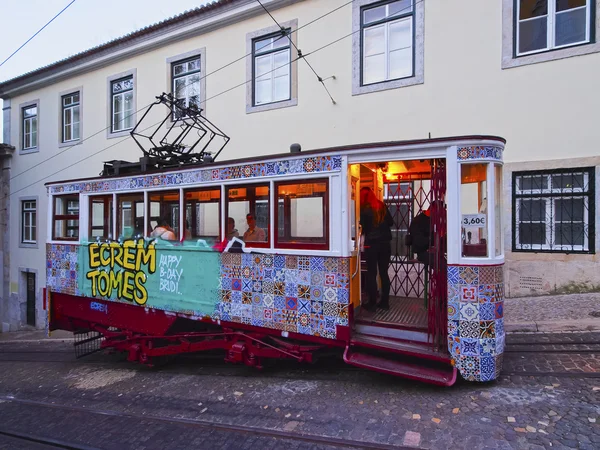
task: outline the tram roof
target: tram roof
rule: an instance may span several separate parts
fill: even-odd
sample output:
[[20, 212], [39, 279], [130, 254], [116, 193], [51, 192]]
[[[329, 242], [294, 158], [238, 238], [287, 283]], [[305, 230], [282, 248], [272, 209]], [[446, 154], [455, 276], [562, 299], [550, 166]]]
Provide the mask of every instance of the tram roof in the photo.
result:
[[75, 182], [87, 180], [104, 180], [152, 174], [166, 173], [212, 167], [216, 168], [224, 165], [239, 164], [293, 157], [302, 157], [308, 155], [313, 155], [335, 153], [351, 153], [367, 149], [383, 149], [391, 147], [439, 144], [446, 143], [451, 144], [464, 141], [496, 141], [506, 145], [506, 140], [502, 137], [490, 135], [463, 135], [457, 136], [413, 140], [393, 141], [384, 141], [380, 142], [356, 144], [324, 148], [308, 150], [295, 153], [289, 152], [218, 161], [208, 164], [199, 164], [161, 170], [150, 170], [142, 173], [130, 174], [122, 174], [110, 176], [82, 177], [82, 178], [53, 181], [45, 183], [45, 186]]

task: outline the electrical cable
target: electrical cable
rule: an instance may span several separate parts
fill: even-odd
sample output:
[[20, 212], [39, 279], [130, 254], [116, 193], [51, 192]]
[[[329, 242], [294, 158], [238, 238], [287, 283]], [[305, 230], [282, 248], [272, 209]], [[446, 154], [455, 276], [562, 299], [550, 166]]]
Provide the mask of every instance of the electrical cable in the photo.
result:
[[337, 104], [336, 103], [324, 82], [324, 81], [319, 75], [310, 63], [307, 58], [303, 56], [301, 51], [292, 40], [291, 37], [267, 9], [260, 0], [256, 0], [264, 10], [271, 18], [280, 29], [282, 33], [282, 36], [287, 36], [290, 43], [295, 49], [299, 58], [303, 58], [303, 59], [315, 75], [317, 79], [323, 86], [333, 104]]
[[[38, 163], [23, 170], [9, 179], [12, 180], [58, 156], [92, 138], [111, 128], [112, 124], [111, 124], [72, 145], [67, 147]], [[354, 2], [356, 0], [351, 0], [323, 14], [292, 31], [290, 34], [295, 33], [304, 28], [320, 20], [329, 15]], [[202, 80], [209, 76], [214, 74], [252, 55], [252, 51], [228, 63], [201, 77], [198, 81]], [[150, 103], [128, 115], [123, 117], [122, 121], [146, 109], [152, 105], [152, 103]], [[193, 83], [191, 81], [189, 84], [186, 84], [182, 87], [187, 87]], [[264, 46], [258, 49], [259, 50], [271, 44], [265, 44]], [[282, 36], [275, 41], [283, 38], [286, 36]]]
[[[11, 193], [10, 196], [22, 191], [46, 179], [94, 156], [130, 138], [129, 136], [116, 143], [104, 148], [73, 163], [60, 169], [60, 170], [42, 178], [18, 190]], [[361, 27], [359, 29], [341, 37], [312, 51], [305, 55], [304, 56], [312, 55], [341, 41], [361, 31]], [[205, 103], [209, 100], [216, 98], [237, 88], [245, 85], [253, 80], [253, 77], [244, 82], [222, 91], [215, 95], [206, 99], [201, 103]], [[393, 17], [405, 10], [410, 9], [420, 3], [424, 2], [424, 0], [416, 0], [414, 4], [401, 10], [389, 17]], [[298, 61], [301, 57], [295, 59], [264, 74], [271, 73], [294, 62]], [[162, 121], [149, 126], [142, 131], [146, 130], [161, 123]]]
[[75, 2], [77, 0], [73, 0], [58, 13], [48, 22], [32, 36], [23, 44], [8, 57], [1, 63], [0, 62], [0, 67], [1, 67], [11, 58], [16, 54], [28, 43], [52, 22], [59, 16]]

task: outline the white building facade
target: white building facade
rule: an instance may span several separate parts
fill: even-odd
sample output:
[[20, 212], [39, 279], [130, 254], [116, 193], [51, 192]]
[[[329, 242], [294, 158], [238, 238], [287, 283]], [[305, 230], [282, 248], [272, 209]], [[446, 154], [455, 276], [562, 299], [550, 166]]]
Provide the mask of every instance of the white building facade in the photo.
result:
[[600, 0], [501, 0], [497, 2], [421, 0], [263, 0], [277, 24], [255, 0], [221, 0], [0, 84], [0, 95], [3, 99], [4, 143], [16, 149], [3, 157], [3, 186], [10, 191], [7, 211], [0, 211], [7, 230], [2, 260], [11, 267], [1, 272], [2, 331], [44, 325], [45, 248], [48, 214], [45, 182], [99, 175], [105, 160], [137, 160], [142, 154], [129, 134], [146, 109], [163, 91], [204, 109], [202, 113], [232, 138], [219, 160], [287, 152], [296, 141], [306, 149], [462, 135], [498, 135], [508, 140], [504, 157], [504, 224], [507, 297], [600, 289], [600, 240], [597, 233], [600, 162], [595, 115], [600, 101], [596, 74], [600, 72]]

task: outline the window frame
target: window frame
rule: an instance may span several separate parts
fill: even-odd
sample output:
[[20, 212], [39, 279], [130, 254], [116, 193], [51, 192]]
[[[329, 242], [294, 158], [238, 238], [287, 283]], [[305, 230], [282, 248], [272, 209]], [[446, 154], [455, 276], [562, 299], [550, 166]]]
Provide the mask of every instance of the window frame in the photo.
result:
[[[252, 32], [246, 34], [246, 42], [247, 54], [252, 58], [246, 58], [246, 79], [251, 81], [246, 84], [246, 112], [247, 114], [288, 107], [297, 106], [298, 102], [298, 61], [292, 49], [298, 46], [298, 19], [293, 19], [285, 22], [280, 22], [280, 27], [276, 25], [268, 27]], [[290, 94], [288, 99], [257, 105], [255, 103], [255, 57], [254, 42], [281, 34], [281, 28], [289, 30], [287, 39], [290, 49], [289, 77], [290, 85]]]
[[[131, 69], [131, 70], [123, 72], [107, 77], [107, 123], [108, 125], [106, 129], [107, 139], [125, 136], [129, 136], [132, 129], [136, 127], [137, 121], [137, 69]], [[133, 83], [133, 87], [131, 91], [133, 92], [132, 99], [132, 111], [130, 116], [131, 118], [132, 124], [131, 128], [120, 130], [113, 130], [113, 101], [114, 96], [112, 91], [114, 82], [115, 83], [129, 78], [131, 78]], [[127, 91], [122, 91], [120, 94]]]
[[519, 52], [520, 36], [520, 23], [538, 19], [544, 16], [539, 16], [523, 20], [519, 19], [520, 14], [521, 0], [514, 0], [514, 23], [513, 27], [514, 43], [514, 57], [519, 58], [525, 56], [554, 51], [566, 48], [575, 47], [589, 44], [593, 42], [594, 32], [593, 21], [595, 17], [593, 7], [595, 2], [592, 0], [586, 0], [586, 5], [582, 7], [572, 8], [572, 10], [586, 8], [586, 39], [578, 42], [560, 45], [555, 45], [556, 35], [556, 17], [560, 14], [564, 14], [565, 10], [560, 12], [556, 11], [556, 0], [547, 0], [546, 26], [547, 28], [546, 35], [546, 47], [542, 49], [525, 52]]
[[[318, 250], [330, 250], [329, 216], [331, 210], [329, 204], [330, 188], [329, 177], [324, 178], [316, 178], [298, 179], [274, 182], [273, 191], [273, 205], [272, 209], [274, 214], [274, 223], [277, 231], [274, 234], [274, 249], [295, 249]], [[324, 243], [311, 243], [312, 238], [304, 238], [299, 240], [306, 240], [306, 242], [297, 243], [281, 242], [279, 239], [279, 230], [278, 226], [279, 220], [279, 197], [278, 192], [280, 186], [304, 184], [313, 184], [316, 183], [325, 183], [325, 192], [323, 196], [323, 205], [324, 209], [323, 216]]]
[[[80, 234], [79, 230], [80, 226], [81, 202], [79, 194], [67, 194], [63, 195], [54, 195], [52, 198], [52, 240], [57, 241], [80, 241]], [[56, 221], [77, 221], [77, 237], [63, 237], [65, 236], [57, 237], [56, 234]], [[72, 200], [76, 200], [78, 203], [78, 211], [77, 215], [71, 214], [56, 214], [56, 200], [64, 198], [66, 202]], [[66, 228], [68, 231], [69, 227], [67, 222]]]
[[[218, 207], [218, 229], [217, 242], [221, 242], [223, 238], [222, 223], [223, 202], [221, 185], [217, 185], [215, 186], [206, 186], [187, 188], [183, 190], [182, 200], [183, 208], [183, 224], [187, 224], [188, 219], [187, 208], [187, 202], [186, 193], [203, 192], [219, 191]], [[215, 238], [213, 236], [203, 236], [199, 235], [195, 236], [192, 234], [191, 240], [202, 239], [206, 240]], [[190, 219], [190, 224], [195, 223], [197, 218], [195, 208], [192, 207], [192, 211]], [[190, 200], [192, 206], [198, 203], [203, 203], [196, 200]], [[184, 239], [185, 240], [186, 227], [183, 227]], [[211, 201], [205, 203], [216, 203]], [[225, 231], [226, 233], [226, 226]]]
[[[550, 253], [573, 254], [595, 254], [595, 167], [577, 167], [557, 170], [534, 170], [513, 172], [512, 177], [512, 251], [526, 253]], [[584, 234], [584, 245], [573, 245], [555, 244], [556, 238], [556, 223], [556, 216], [554, 204], [556, 200], [566, 199], [582, 198], [584, 202], [584, 215], [582, 223], [588, 227], [587, 242], [587, 250]], [[527, 244], [519, 243], [519, 224], [524, 223], [537, 223], [537, 221], [518, 221], [517, 212], [517, 207], [519, 200], [538, 200], [547, 199], [547, 203], [544, 207], [546, 243], [542, 244]], [[582, 172], [584, 176], [584, 186], [586, 174], [588, 179], [587, 186], [587, 193], [582, 187], [579, 191], [573, 189], [569, 192], [562, 189], [553, 189], [550, 184], [552, 175], [568, 175]], [[517, 190], [519, 177], [538, 177], [547, 177], [549, 187], [540, 189], [529, 189], [521, 193]], [[587, 223], [585, 214], [586, 210], [585, 204], [587, 198]], [[534, 248], [523, 248], [523, 246], [536, 247]], [[551, 244], [547, 244], [549, 235]]]
[[[258, 107], [290, 101], [292, 97], [292, 71], [291, 66], [292, 62], [292, 44], [290, 39], [292, 30], [289, 28], [285, 28], [286, 37], [281, 36], [282, 32], [280, 31], [257, 37], [252, 40], [252, 82], [253, 86], [252, 93], [252, 107]], [[288, 98], [268, 102], [260, 104], [256, 104], [256, 83], [257, 79], [256, 74], [256, 58], [273, 54], [287, 50], [289, 55], [288, 72], [288, 76], [289, 94]], [[266, 46], [260, 47], [258, 55], [254, 45], [260, 41], [273, 38], [278, 37], [286, 42], [286, 45], [273, 49], [261, 51]], [[273, 76], [275, 68], [270, 73], [272, 83], [274, 80]]]
[[[21, 209], [20, 246], [25, 247], [37, 247], [38, 241], [38, 218], [37, 209], [38, 203], [37, 198], [21, 198], [20, 201]], [[33, 229], [35, 233], [35, 239], [25, 239], [26, 231], [26, 219], [25, 221], [26, 213], [30, 218], [30, 226], [29, 224], [30, 232]], [[25, 209], [25, 203], [33, 203], [33, 209]]]
[[[415, 24], [416, 20], [415, 1], [411, 0], [411, 11], [399, 15], [392, 18], [388, 17], [365, 25], [364, 20], [364, 13], [369, 10], [384, 6], [388, 6], [398, 0], [382, 0], [360, 7], [360, 86], [364, 87], [412, 78], [415, 76], [416, 44]], [[364, 64], [365, 60], [364, 53], [364, 34], [367, 29], [382, 25], [386, 25], [385, 32], [385, 47], [384, 54], [386, 57], [386, 71], [389, 75], [389, 25], [393, 22], [400, 21], [411, 16], [411, 45], [412, 55], [411, 66], [412, 70], [410, 75], [396, 78], [390, 78], [366, 84], [364, 82]]]
[[600, 34], [600, 21], [596, 21], [596, 15], [600, 8], [600, 0], [590, 0], [590, 37], [589, 42], [581, 44], [541, 51], [521, 56], [517, 56], [516, 18], [518, 18], [516, 0], [502, 0], [502, 52], [501, 69], [507, 69], [563, 59], [566, 58], [596, 53], [600, 52], [600, 42], [597, 42], [597, 38]]
[[[198, 108], [203, 110], [203, 101], [205, 97], [203, 93], [202, 79], [204, 78], [204, 72], [203, 68], [205, 63], [204, 63], [202, 54], [198, 54], [170, 62], [170, 76], [171, 86], [170, 86], [172, 95], [176, 98], [176, 91], [175, 84], [178, 79], [190, 77], [195, 74], [199, 74], [198, 87], [199, 91], [198, 100]], [[184, 63], [192, 61], [198, 59], [199, 61], [199, 69], [176, 76], [174, 73], [175, 66]], [[184, 115], [176, 118], [174, 111], [171, 115], [171, 120], [174, 121], [185, 119], [187, 116]], [[185, 107], [189, 106], [189, 98], [187, 89], [188, 85], [186, 81], [186, 96], [185, 98], [186, 102]]]
[[393, 89], [407, 87], [424, 83], [424, 46], [425, 10], [423, 1], [413, 0], [412, 7], [412, 28], [413, 38], [412, 42], [413, 56], [413, 76], [377, 82], [365, 85], [362, 84], [363, 60], [363, 11], [392, 2], [389, 0], [355, 0], [352, 5], [352, 28], [354, 32], [352, 38], [352, 96], [359, 95]]
[[[243, 184], [225, 184], [225, 218], [230, 217], [229, 210], [230, 212], [229, 206], [230, 202], [229, 197], [229, 190], [236, 189], [245, 188], [243, 189], [253, 188], [255, 193], [256, 188], [261, 187], [268, 187], [267, 201], [268, 200], [267, 210], [269, 214], [267, 229], [265, 230], [266, 238], [265, 242], [250, 241], [248, 242], [244, 241], [245, 247], [267, 248], [271, 248], [271, 237], [272, 203], [273, 196], [272, 193], [272, 182], [268, 180], [263, 180], [265, 181]], [[256, 218], [256, 210], [255, 206], [256, 200], [253, 194], [254, 200], [246, 200], [250, 202], [250, 208], [248, 214], [252, 214]], [[240, 233], [240, 237], [239, 239], [243, 241], [244, 233]]]
[[[132, 210], [133, 228], [135, 229], [135, 224], [137, 217], [137, 204], [140, 202], [135, 199], [141, 196], [141, 202], [143, 208], [143, 213], [142, 217], [144, 220], [144, 224], [150, 224], [150, 222], [146, 214], [146, 204], [148, 204], [146, 191], [136, 191], [138, 190], [130, 192], [121, 192], [117, 193], [113, 207], [115, 216], [116, 227], [114, 231], [114, 238], [121, 238], [128, 239], [121, 233], [123, 225], [121, 217], [122, 215], [122, 209], [120, 209], [121, 202], [125, 199], [124, 201], [130, 201], [133, 203]], [[146, 226], [144, 225], [144, 236], [149, 236]]]
[[[19, 105], [19, 126], [20, 154], [34, 153], [39, 151], [40, 117], [40, 109], [39, 100], [35, 100]], [[25, 148], [26, 135], [26, 120], [31, 121], [35, 120], [36, 128], [35, 137], [36, 141], [34, 145]], [[26, 118], [25, 115], [25, 111], [32, 108], [36, 108], [36, 114]]]
[[104, 220], [102, 229], [103, 231], [103, 235], [100, 239], [109, 239], [114, 236], [113, 223], [114, 206], [113, 201], [113, 194], [108, 194], [104, 195], [92, 195], [88, 196], [88, 217], [88, 240], [97, 239], [93, 235], [93, 230], [101, 228], [98, 226], [93, 226], [93, 204], [94, 200], [102, 199], [104, 206]]
[[[75, 90], [66, 94], [61, 94], [60, 98], [61, 112], [61, 144], [72, 144], [77, 142], [81, 140], [81, 93], [79, 90]], [[71, 111], [71, 135], [73, 135], [73, 131], [75, 123], [79, 124], [78, 133], [79, 131], [78, 137], [67, 140], [65, 138], [66, 133], [65, 132], [66, 125], [65, 120], [65, 115], [68, 109]], [[79, 96], [77, 102], [69, 105], [65, 106], [64, 102], [67, 97], [72, 97], [75, 95]], [[73, 122], [73, 115], [75, 108], [78, 108], [79, 118], [78, 122]]]

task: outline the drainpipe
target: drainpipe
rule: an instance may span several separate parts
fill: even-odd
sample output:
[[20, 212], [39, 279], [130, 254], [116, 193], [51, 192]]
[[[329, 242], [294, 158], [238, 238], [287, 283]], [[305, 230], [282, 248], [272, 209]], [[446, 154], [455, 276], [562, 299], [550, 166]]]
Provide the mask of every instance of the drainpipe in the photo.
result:
[[10, 327], [7, 315], [8, 311], [10, 276], [10, 244], [9, 235], [10, 231], [9, 227], [10, 213], [10, 165], [12, 154], [16, 151], [14, 147], [7, 144], [0, 143], [0, 260], [2, 269], [0, 273], [0, 332], [8, 332]]

